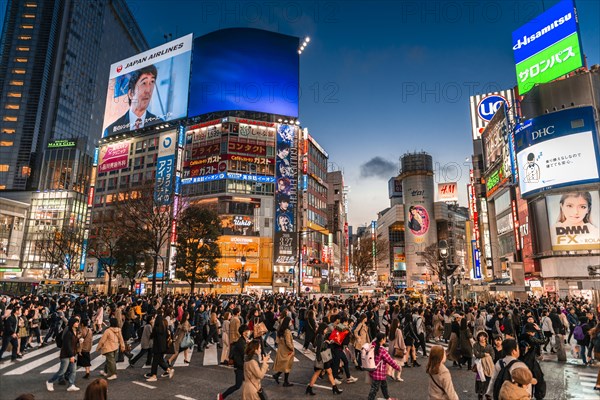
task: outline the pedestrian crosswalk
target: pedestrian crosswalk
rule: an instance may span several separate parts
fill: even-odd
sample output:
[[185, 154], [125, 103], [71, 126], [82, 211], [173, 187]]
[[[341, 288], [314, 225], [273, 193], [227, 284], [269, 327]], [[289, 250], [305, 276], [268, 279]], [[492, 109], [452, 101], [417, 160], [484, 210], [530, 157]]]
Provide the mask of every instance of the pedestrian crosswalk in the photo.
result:
[[590, 368], [569, 366], [565, 370], [565, 390], [569, 392], [573, 397], [582, 400], [593, 399], [597, 400], [600, 396], [599, 392], [594, 390], [598, 374], [598, 369], [594, 367]]

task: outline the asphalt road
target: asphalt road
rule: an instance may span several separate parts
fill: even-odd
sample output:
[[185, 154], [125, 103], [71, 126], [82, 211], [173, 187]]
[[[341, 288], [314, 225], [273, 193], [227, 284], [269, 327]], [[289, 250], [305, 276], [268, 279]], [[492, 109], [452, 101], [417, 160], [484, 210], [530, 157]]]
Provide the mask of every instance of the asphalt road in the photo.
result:
[[[150, 370], [142, 367], [144, 357], [135, 368], [128, 368], [125, 363], [119, 365], [118, 379], [109, 382], [109, 400], [151, 399], [170, 399], [193, 400], [216, 399], [218, 394], [234, 383], [234, 371], [230, 368], [217, 365], [218, 350], [214, 346], [203, 353], [194, 351], [190, 364], [184, 364], [182, 356], [177, 360], [174, 379], [159, 378], [158, 382], [147, 383], [142, 375]], [[75, 393], [66, 393], [66, 386], [55, 385], [55, 392], [46, 391], [45, 382], [58, 367], [58, 349], [53, 345], [28, 352], [22, 361], [15, 363], [4, 361], [0, 366], [0, 400], [14, 400], [20, 393], [33, 393], [37, 399], [51, 400], [82, 399], [84, 390], [89, 380], [83, 379], [84, 372], [78, 372], [76, 384], [83, 390]], [[546, 399], [553, 400], [599, 400], [600, 393], [593, 390], [598, 367], [583, 367], [578, 360], [571, 359], [566, 363], [559, 363], [549, 357], [542, 364], [548, 386]], [[287, 388], [277, 385], [270, 375], [262, 382], [271, 400], [307, 398], [304, 391], [313, 371], [313, 353], [305, 354], [297, 350], [290, 380], [295, 386]], [[424, 369], [426, 358], [419, 358], [422, 367], [402, 370], [403, 382], [388, 381], [391, 396], [401, 399], [426, 400], [427, 396], [428, 379]], [[343, 383], [340, 388], [344, 390], [343, 395], [334, 397], [326, 380], [319, 380], [315, 387], [316, 399], [366, 399], [370, 387], [365, 381], [365, 373], [351, 366], [351, 374], [360, 380], [352, 384]], [[477, 399], [474, 392], [475, 374], [465, 369], [460, 370], [449, 365], [456, 391], [461, 399]], [[94, 369], [90, 380], [99, 376], [99, 372], [102, 368], [103, 357], [94, 352], [92, 363]], [[229, 399], [239, 399], [242, 392], [237, 392]]]

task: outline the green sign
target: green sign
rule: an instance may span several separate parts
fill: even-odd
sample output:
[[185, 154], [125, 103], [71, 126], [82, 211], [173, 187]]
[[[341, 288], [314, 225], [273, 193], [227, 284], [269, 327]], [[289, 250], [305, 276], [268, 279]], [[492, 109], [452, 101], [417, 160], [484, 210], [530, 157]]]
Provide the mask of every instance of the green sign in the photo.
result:
[[578, 33], [574, 33], [524, 60], [516, 65], [516, 71], [518, 84], [519, 94], [523, 95], [532, 89], [535, 84], [540, 84], [549, 82], [559, 77], [575, 70], [583, 66], [583, 59], [579, 40]]
[[22, 269], [16, 268], [0, 268], [0, 272], [20, 272], [21, 270]]
[[502, 162], [499, 167], [490, 174], [486, 181], [486, 187], [488, 196], [492, 195], [500, 186], [509, 179], [505, 177], [504, 166]]
[[75, 147], [76, 145], [76, 141], [74, 140], [60, 139], [62, 140], [56, 140], [49, 142], [47, 147], [48, 149], [59, 148], [64, 148]]

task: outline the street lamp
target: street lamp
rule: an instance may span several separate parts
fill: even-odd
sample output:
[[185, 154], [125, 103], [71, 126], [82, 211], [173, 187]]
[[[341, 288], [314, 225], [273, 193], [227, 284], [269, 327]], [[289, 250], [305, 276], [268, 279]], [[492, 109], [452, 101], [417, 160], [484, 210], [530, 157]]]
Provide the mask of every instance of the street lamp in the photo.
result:
[[446, 292], [445, 293], [446, 303], [449, 304], [449, 297], [448, 278], [447, 265], [447, 261], [449, 254], [448, 244], [446, 240], [440, 240], [438, 244], [439, 256], [442, 258], [444, 275]]
[[241, 282], [241, 293], [245, 292], [244, 291], [245, 282], [249, 280], [250, 275], [250, 271], [245, 271], [246, 257], [242, 256], [240, 260], [241, 266], [241, 272], [239, 276], [239, 278]]

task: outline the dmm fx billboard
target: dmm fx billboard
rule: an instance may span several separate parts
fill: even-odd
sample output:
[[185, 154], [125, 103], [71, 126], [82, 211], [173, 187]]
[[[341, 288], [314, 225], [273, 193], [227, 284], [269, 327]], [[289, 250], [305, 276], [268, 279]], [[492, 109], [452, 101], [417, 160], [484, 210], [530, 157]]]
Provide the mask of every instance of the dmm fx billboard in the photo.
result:
[[[514, 91], [511, 89], [491, 93], [470, 96], [470, 113], [472, 128], [472, 136], [473, 140], [481, 139], [480, 138], [486, 127], [503, 103], [509, 111], [513, 109], [515, 103], [514, 98]], [[509, 115], [514, 115], [514, 113], [510, 111]]]
[[600, 232], [599, 228], [600, 224], [599, 191], [573, 191], [568, 193], [546, 196], [546, 202], [550, 232], [552, 243], [552, 250], [557, 251], [582, 250], [596, 250], [600, 249]]
[[165, 132], [160, 135], [159, 147], [157, 160], [156, 175], [154, 198], [157, 205], [165, 205], [170, 204], [174, 188], [173, 185], [175, 174], [175, 156], [177, 144], [176, 137], [176, 131], [168, 131], [170, 132]]
[[583, 66], [583, 54], [579, 37], [577, 16], [573, 0], [563, 0], [512, 33], [513, 47], [519, 93], [523, 95], [532, 89], [534, 85], [549, 82]]
[[192, 39], [194, 35], [190, 34], [111, 65], [103, 126], [104, 130], [103, 137], [126, 132], [186, 117], [187, 113], [188, 93], [191, 61]]
[[523, 122], [516, 127], [515, 136], [519, 174], [519, 185], [523, 198], [544, 190], [575, 185], [599, 182], [598, 141], [593, 107], [581, 107], [563, 110], [545, 115]]

